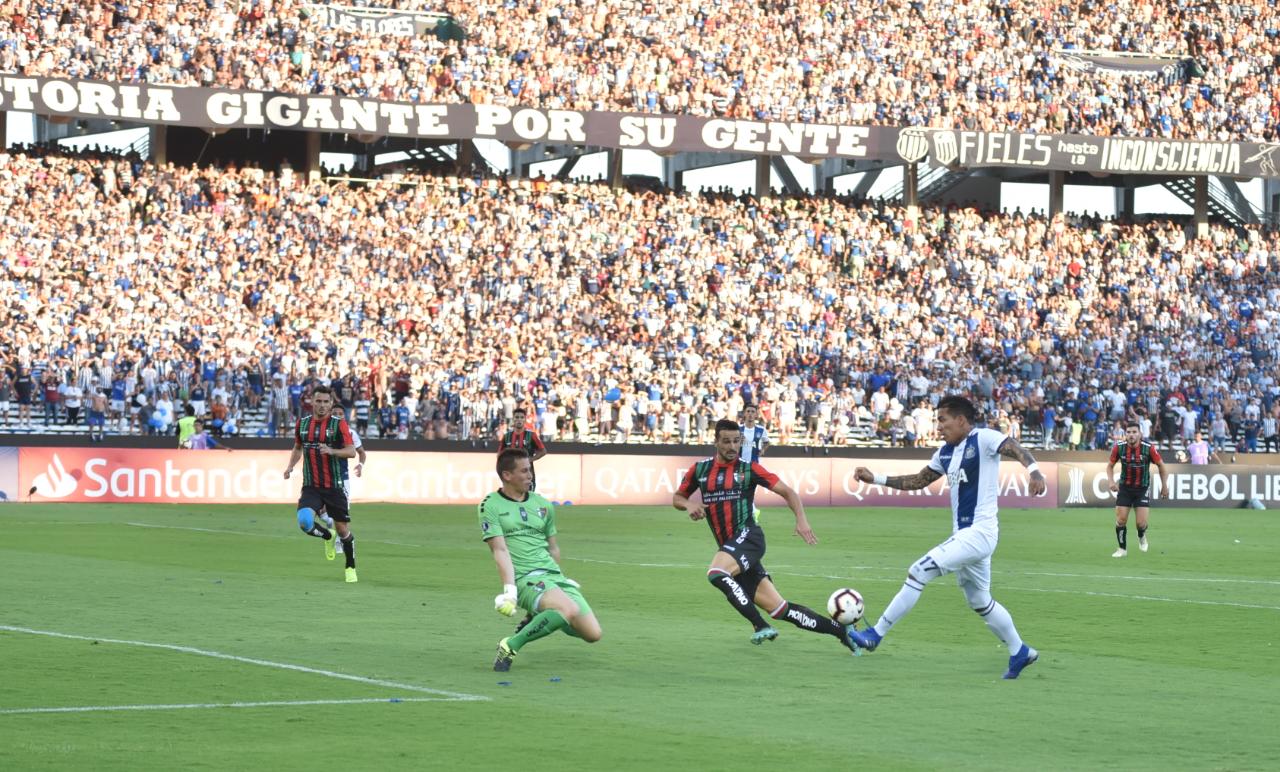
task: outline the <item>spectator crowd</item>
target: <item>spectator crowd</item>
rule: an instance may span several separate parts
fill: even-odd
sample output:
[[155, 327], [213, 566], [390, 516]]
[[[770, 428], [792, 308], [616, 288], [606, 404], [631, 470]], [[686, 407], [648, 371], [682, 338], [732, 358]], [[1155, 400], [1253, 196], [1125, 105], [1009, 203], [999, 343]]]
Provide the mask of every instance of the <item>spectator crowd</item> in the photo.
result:
[[994, 425], [1049, 447], [1098, 447], [1125, 420], [1147, 421], [1149, 434], [1179, 448], [1198, 430], [1218, 444], [1271, 449], [1280, 405], [1275, 371], [1280, 341], [1280, 235], [1213, 225], [1207, 239], [1193, 239], [1183, 224], [1162, 220], [1132, 223], [926, 207], [917, 219], [884, 204], [820, 197], [743, 197], [632, 191], [598, 184], [472, 176], [405, 176], [366, 185], [315, 183], [254, 168], [160, 167], [134, 159], [35, 150], [0, 154], [0, 306], [6, 335], [0, 341], [0, 427], [41, 431], [103, 413], [109, 432], [167, 433], [188, 404], [216, 430], [284, 434], [317, 383], [331, 383], [359, 431], [370, 436], [484, 439], [503, 429], [517, 403], [528, 407], [545, 439], [703, 442], [713, 421], [755, 403], [776, 441], [838, 445], [852, 440], [910, 444], [935, 437], [931, 405], [945, 392], [971, 392]]
[[[524, 3], [502, 0], [385, 2], [385, 7], [442, 13], [457, 21], [422, 34], [394, 35], [327, 27], [328, 15], [303, 0], [175, 0], [163, 3], [85, 2], [0, 2], [0, 71], [34, 75], [347, 96], [414, 102], [461, 102], [833, 123], [1275, 142], [1280, 111], [1280, 15], [1274, 3], [1196, 3], [1161, 0], [887, 0], [870, 4], [788, 0], [731, 0], [710, 4], [681, 0], [637, 0]], [[1088, 52], [1144, 56], [1158, 60], [1152, 73], [1103, 65]]]

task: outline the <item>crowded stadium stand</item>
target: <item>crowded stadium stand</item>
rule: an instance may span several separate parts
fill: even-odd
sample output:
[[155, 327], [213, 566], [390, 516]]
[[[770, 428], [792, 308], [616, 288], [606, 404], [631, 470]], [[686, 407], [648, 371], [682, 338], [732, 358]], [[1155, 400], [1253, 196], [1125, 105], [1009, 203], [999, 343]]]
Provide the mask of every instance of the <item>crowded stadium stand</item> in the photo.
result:
[[[640, 3], [387, 2], [387, 9], [288, 1], [9, 4], [0, 15], [3, 108], [37, 113], [35, 143], [0, 155], [0, 294], [7, 334], [0, 344], [0, 432], [80, 434], [94, 392], [108, 399], [107, 434], [169, 434], [188, 405], [226, 435], [283, 436], [317, 383], [333, 383], [361, 433], [371, 437], [489, 441], [525, 403], [546, 439], [598, 442], [704, 442], [715, 419], [755, 403], [776, 442], [817, 446], [926, 444], [934, 439], [933, 403], [946, 391], [973, 393], [990, 423], [1038, 448], [1104, 448], [1119, 425], [1137, 419], [1166, 447], [1182, 448], [1198, 430], [1220, 448], [1280, 449], [1278, 182], [1274, 162], [1280, 32], [1274, 7], [1146, 2], [886, 2], [867, 7], [810, 2]], [[566, 128], [564, 141], [501, 136], [508, 163], [497, 169], [477, 149], [485, 119], [529, 107], [528, 120]], [[753, 191], [688, 191], [683, 173], [741, 159], [755, 162]], [[628, 184], [621, 167], [626, 148], [656, 149], [665, 130], [680, 136], [651, 185]], [[302, 121], [333, 106], [281, 101], [250, 123], [256, 91], [339, 99], [341, 131]], [[1135, 187], [1161, 184], [1191, 207], [1191, 216], [1139, 216], [1132, 205]], [[58, 147], [58, 139], [149, 125], [147, 138], [113, 152]], [[1048, 212], [1001, 210], [999, 186], [1014, 180], [1049, 184]], [[624, 112], [691, 122], [643, 125], [644, 141], [609, 139], [590, 120]], [[363, 106], [393, 102], [475, 108], [472, 123], [406, 108], [402, 129]], [[1064, 211], [1066, 184], [1089, 185], [1115, 206], [1115, 218]], [[325, 174], [321, 152], [347, 152], [357, 159], [352, 175]], [[580, 158], [607, 152], [604, 180], [574, 179]], [[900, 171], [899, 187], [868, 195], [880, 173]], [[834, 125], [825, 145], [791, 125]], [[128, 100], [180, 85], [127, 115]], [[1261, 202], [1248, 201], [1239, 183], [1261, 178]], [[782, 155], [809, 163], [813, 178], [801, 180]], [[853, 173], [863, 181], [841, 196], [833, 181]], [[548, 160], [564, 162], [546, 176], [532, 170]], [[207, 99], [198, 116], [179, 100]], [[785, 152], [803, 133], [805, 152]]]
[[0, 70], [34, 76], [364, 97], [405, 102], [456, 102], [872, 125], [947, 127], [989, 131], [1274, 141], [1280, 102], [1280, 19], [1273, 4], [1173, 3], [1156, 0], [1025, 0], [924, 2], [901, 0], [873, 4], [730, 0], [712, 5], [682, 0], [528, 4], [493, 0], [379, 3], [413, 15], [408, 23], [359, 24], [368, 10], [285, 0], [182, 0], [166, 3], [8, 3], [0, 17]]

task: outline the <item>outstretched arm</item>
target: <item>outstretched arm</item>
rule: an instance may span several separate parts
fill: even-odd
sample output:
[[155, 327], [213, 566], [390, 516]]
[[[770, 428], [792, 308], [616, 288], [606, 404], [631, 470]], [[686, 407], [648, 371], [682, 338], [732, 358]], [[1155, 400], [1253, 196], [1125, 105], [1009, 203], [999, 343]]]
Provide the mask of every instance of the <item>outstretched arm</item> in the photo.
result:
[[784, 499], [794, 515], [796, 522], [795, 533], [799, 536], [808, 544], [816, 544], [817, 540], [807, 520], [802, 501], [794, 489], [780, 481], [770, 490]]
[[887, 477], [873, 474], [869, 469], [860, 466], [855, 473], [857, 479], [864, 482], [877, 484], [901, 490], [917, 490], [925, 488], [941, 477], [942, 474], [927, 466], [914, 475], [893, 476]]
[[1006, 438], [1000, 447], [999, 453], [1002, 457], [1016, 460], [1028, 469], [1030, 478], [1029, 493], [1037, 496], [1045, 492], [1046, 482], [1044, 475], [1039, 471], [1038, 465], [1029, 451], [1023, 448], [1014, 438]]

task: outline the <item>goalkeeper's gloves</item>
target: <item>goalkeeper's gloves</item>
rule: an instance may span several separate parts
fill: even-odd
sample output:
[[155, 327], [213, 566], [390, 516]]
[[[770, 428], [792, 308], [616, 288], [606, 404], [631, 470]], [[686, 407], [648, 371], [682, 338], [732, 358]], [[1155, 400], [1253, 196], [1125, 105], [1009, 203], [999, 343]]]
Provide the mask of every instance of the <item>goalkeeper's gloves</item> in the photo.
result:
[[519, 608], [517, 600], [517, 587], [513, 584], [505, 584], [502, 593], [496, 596], [494, 600], [495, 610], [502, 615], [510, 617], [514, 616], [519, 612]]

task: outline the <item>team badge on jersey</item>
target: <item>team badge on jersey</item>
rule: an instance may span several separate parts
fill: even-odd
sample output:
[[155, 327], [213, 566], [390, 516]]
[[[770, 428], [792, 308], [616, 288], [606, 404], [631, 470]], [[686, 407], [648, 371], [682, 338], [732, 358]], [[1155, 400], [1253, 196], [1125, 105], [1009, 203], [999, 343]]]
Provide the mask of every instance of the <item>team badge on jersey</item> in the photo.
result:
[[976, 457], [977, 452], [975, 447], [970, 445], [966, 447], [963, 456], [965, 460], [971, 460]]
[[486, 533], [490, 530], [491, 524], [487, 519], [482, 521], [482, 531]]
[[538, 507], [538, 516], [545, 520], [547, 516], [547, 507]]

